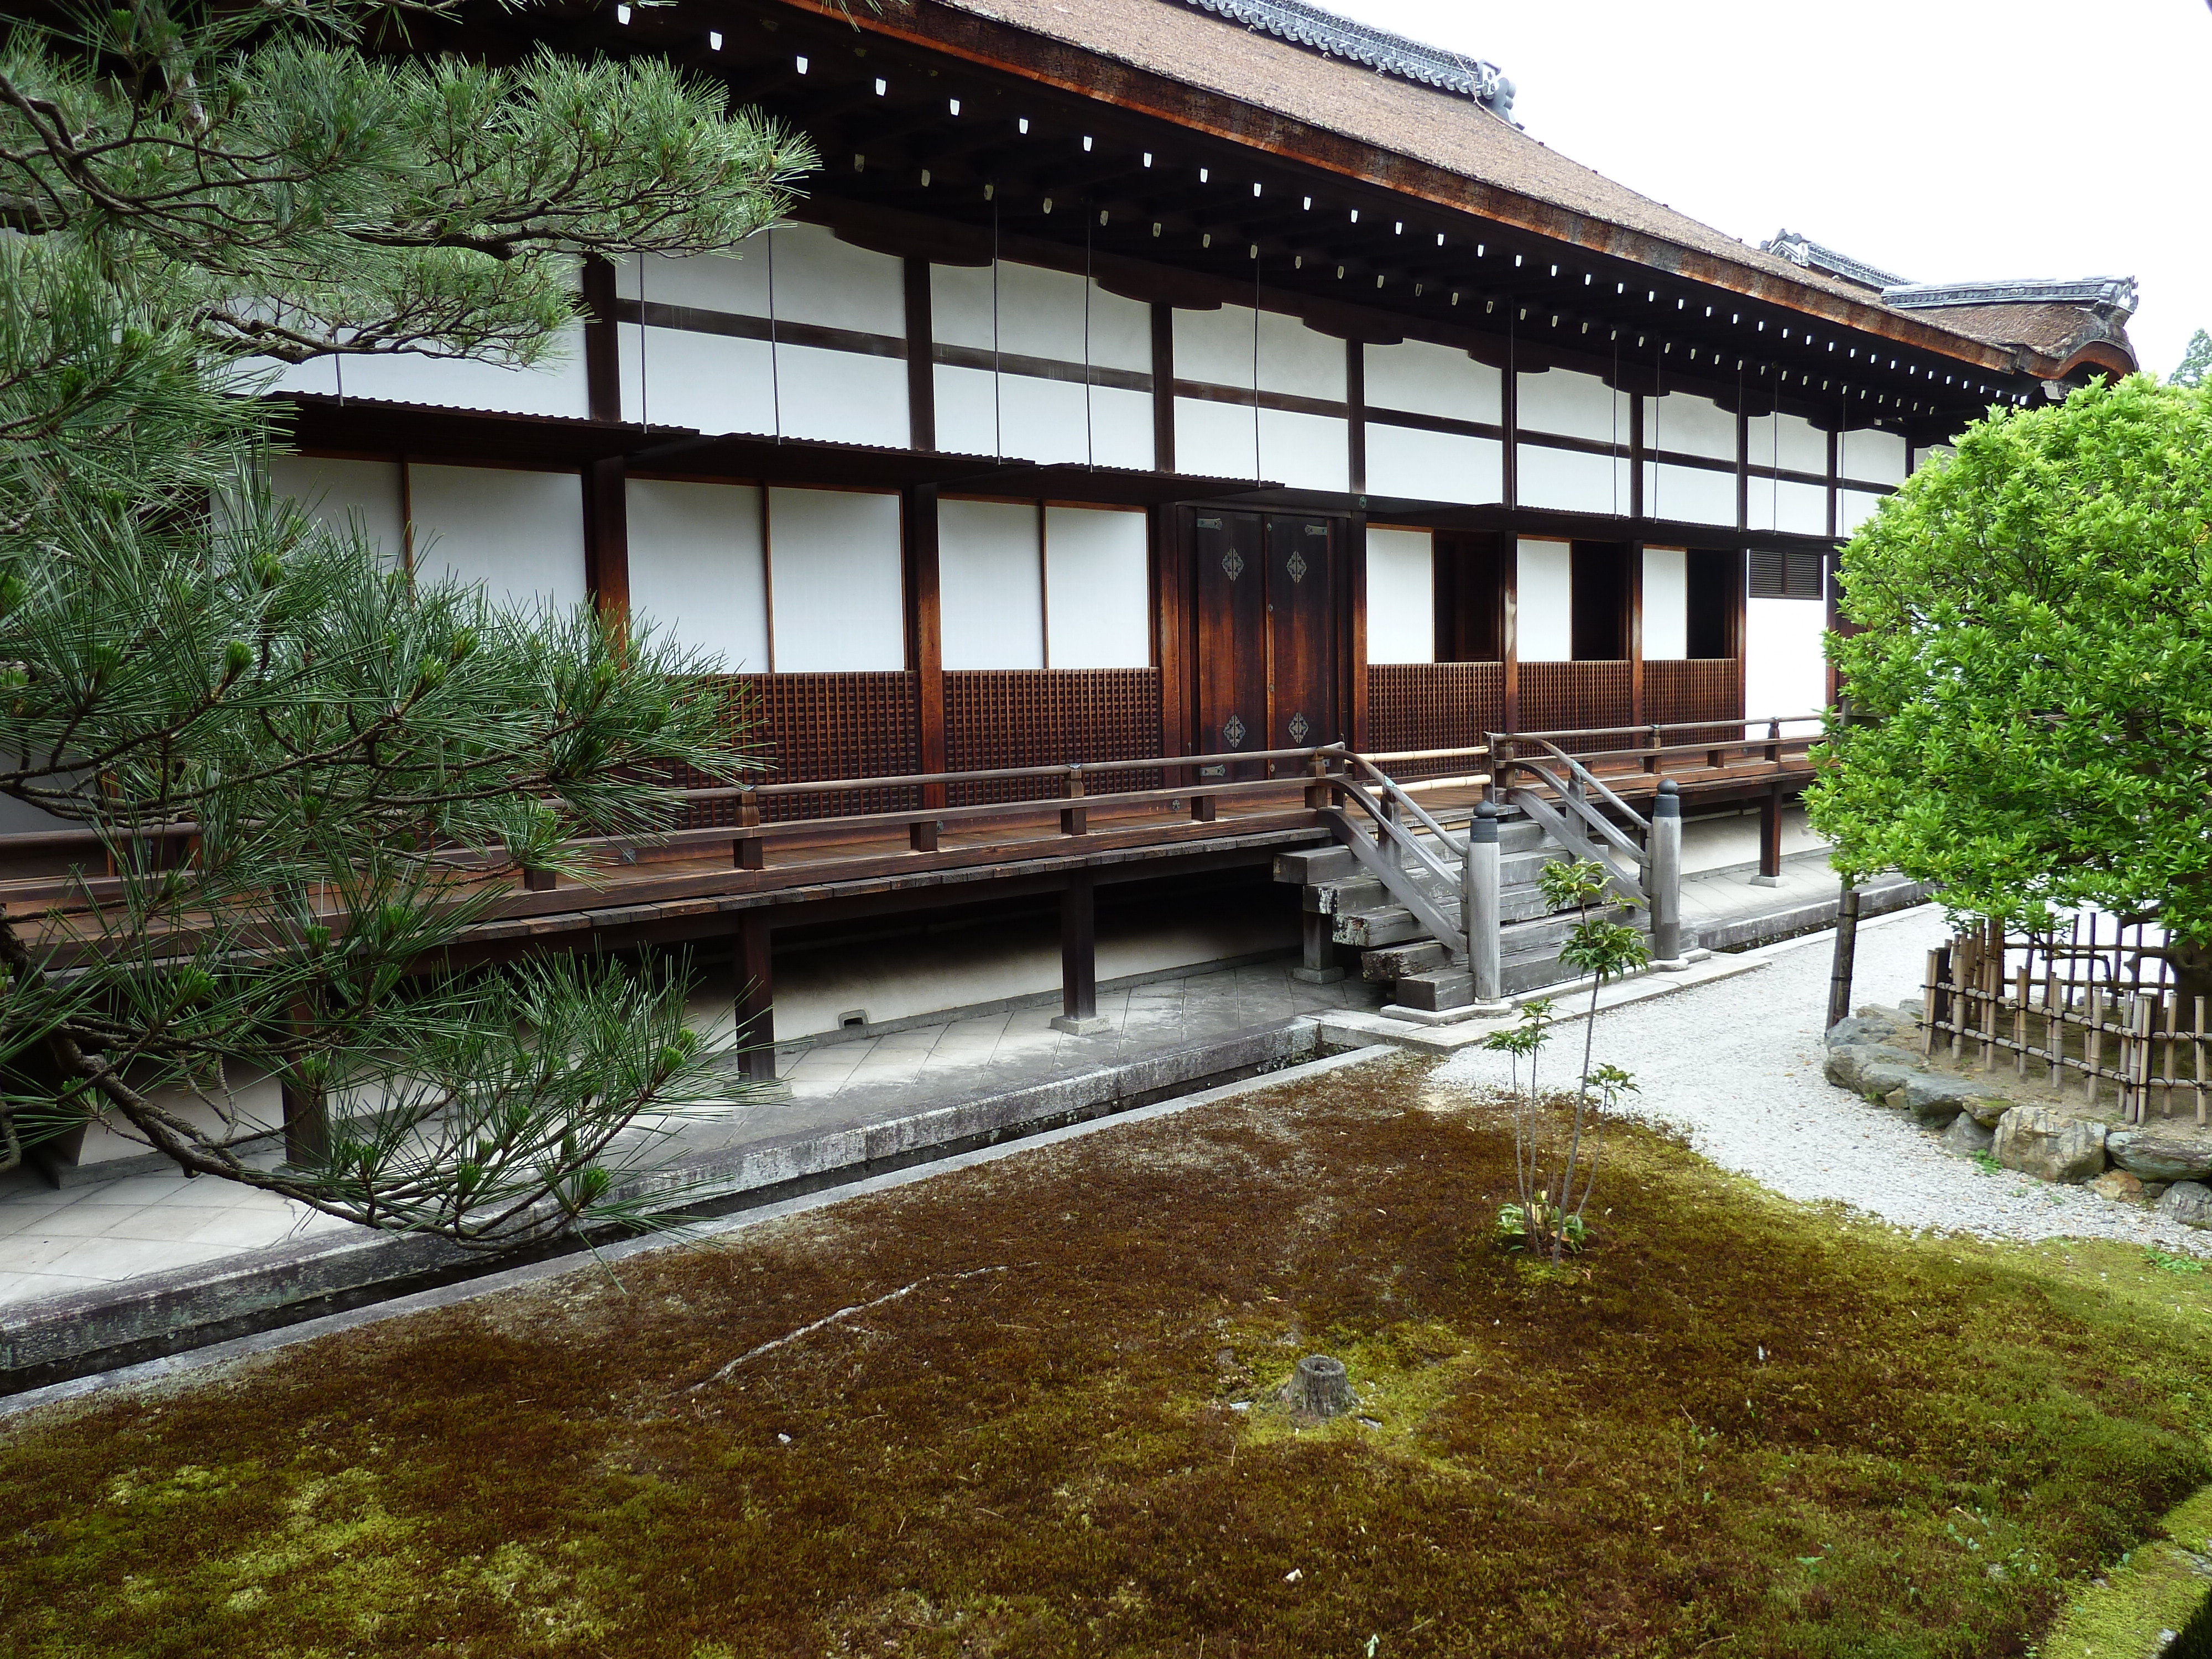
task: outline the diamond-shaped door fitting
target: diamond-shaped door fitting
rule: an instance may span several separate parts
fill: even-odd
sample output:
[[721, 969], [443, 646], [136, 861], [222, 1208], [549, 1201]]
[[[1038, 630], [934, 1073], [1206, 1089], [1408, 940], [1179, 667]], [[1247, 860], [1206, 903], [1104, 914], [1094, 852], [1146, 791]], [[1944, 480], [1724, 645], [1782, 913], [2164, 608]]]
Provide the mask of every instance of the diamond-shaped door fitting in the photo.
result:
[[1245, 562], [1237, 550], [1233, 547], [1224, 553], [1221, 561], [1221, 567], [1228, 579], [1232, 582], [1237, 579], [1244, 568]]
[[1222, 732], [1224, 741], [1232, 749], [1241, 746], [1247, 730], [1243, 723], [1237, 714], [1231, 714], [1223, 726]]
[[1303, 744], [1311, 727], [1305, 716], [1301, 712], [1294, 714], [1288, 724], [1287, 730], [1294, 744]]
[[1301, 582], [1309, 568], [1301, 552], [1293, 551], [1285, 565], [1285, 568], [1294, 584]]

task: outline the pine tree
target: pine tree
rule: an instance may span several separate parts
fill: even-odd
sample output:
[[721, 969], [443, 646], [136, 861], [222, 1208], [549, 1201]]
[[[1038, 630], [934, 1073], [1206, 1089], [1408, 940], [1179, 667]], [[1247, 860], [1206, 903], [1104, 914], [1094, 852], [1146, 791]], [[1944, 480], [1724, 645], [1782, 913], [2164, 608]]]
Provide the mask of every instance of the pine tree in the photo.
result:
[[673, 768], [730, 779], [748, 763], [698, 658], [592, 612], [504, 611], [470, 588], [394, 574], [359, 536], [325, 529], [267, 487], [267, 453], [284, 440], [270, 366], [330, 355], [410, 352], [537, 363], [574, 318], [580, 258], [726, 250], [778, 215], [811, 157], [802, 141], [664, 64], [536, 58], [501, 69], [434, 50], [454, 20], [446, 7], [303, 0], [273, 8], [136, 0], [54, 29], [14, 22], [0, 51], [0, 792], [97, 836], [67, 904], [0, 920], [0, 1169], [34, 1141], [98, 1120], [198, 1172], [270, 1189], [346, 1219], [494, 1248], [647, 1210], [628, 1188], [666, 1121], [731, 1101], [726, 1048], [686, 1029], [683, 972], [555, 957], [498, 971], [432, 968], [521, 871], [573, 870], [578, 836], [648, 836], [674, 821]]

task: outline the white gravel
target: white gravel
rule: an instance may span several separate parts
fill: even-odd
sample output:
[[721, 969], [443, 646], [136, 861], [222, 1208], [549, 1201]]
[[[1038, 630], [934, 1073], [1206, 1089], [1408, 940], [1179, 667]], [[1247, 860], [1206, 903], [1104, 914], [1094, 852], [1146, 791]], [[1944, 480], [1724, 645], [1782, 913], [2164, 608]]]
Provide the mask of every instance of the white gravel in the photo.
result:
[[[1626, 1067], [1641, 1085], [1636, 1115], [1682, 1132], [1704, 1156], [1796, 1200], [1838, 1200], [1903, 1227], [2026, 1241], [2062, 1237], [2111, 1238], [2212, 1256], [2212, 1235], [2169, 1223], [2149, 1209], [2004, 1171], [1990, 1174], [1965, 1155], [1948, 1151], [1905, 1113], [1874, 1105], [1824, 1079], [1822, 1038], [1833, 936], [1823, 933], [1761, 953], [1761, 966], [1737, 976], [1599, 1014], [1594, 1057]], [[1890, 1005], [1916, 994], [1926, 953], [1946, 933], [1940, 911], [1929, 907], [1863, 925], [1857, 945], [1852, 1001]], [[1452, 1058], [1433, 1076], [1436, 1083], [1470, 1087], [1505, 1084], [1505, 1057], [1469, 1049]], [[1553, 1079], [1578, 1066], [1583, 1028], [1577, 1021], [1560, 1027], [1545, 1056]]]

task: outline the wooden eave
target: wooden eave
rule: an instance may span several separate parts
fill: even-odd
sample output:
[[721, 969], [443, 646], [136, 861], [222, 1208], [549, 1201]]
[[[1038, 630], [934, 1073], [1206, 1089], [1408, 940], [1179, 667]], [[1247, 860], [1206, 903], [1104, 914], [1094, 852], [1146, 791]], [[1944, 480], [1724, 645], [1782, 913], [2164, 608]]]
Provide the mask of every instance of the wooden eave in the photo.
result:
[[[1996, 375], [2054, 373], [2057, 365], [2025, 350], [2016, 353], [1741, 264], [1382, 149], [1012, 27], [921, 0], [878, 15], [855, 7], [849, 23], [860, 31], [1230, 143], [1455, 214], [1467, 214], [1596, 255], [1623, 261], [1910, 348], [1931, 352]], [[845, 26], [846, 16], [823, 0], [769, 0], [769, 3]]]

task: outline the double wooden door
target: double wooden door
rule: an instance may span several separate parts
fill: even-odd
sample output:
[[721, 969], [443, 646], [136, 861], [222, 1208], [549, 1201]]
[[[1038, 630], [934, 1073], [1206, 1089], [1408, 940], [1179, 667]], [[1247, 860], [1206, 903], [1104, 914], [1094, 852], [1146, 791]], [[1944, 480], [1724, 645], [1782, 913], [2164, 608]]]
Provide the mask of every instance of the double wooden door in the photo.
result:
[[1303, 747], [1342, 741], [1344, 698], [1340, 673], [1340, 576], [1343, 556], [1340, 521], [1320, 516], [1188, 508], [1188, 531], [1196, 573], [1199, 750], [1214, 754]]

